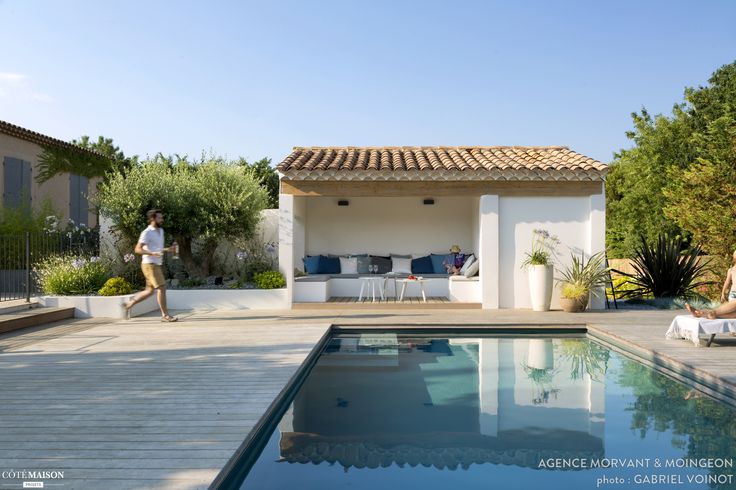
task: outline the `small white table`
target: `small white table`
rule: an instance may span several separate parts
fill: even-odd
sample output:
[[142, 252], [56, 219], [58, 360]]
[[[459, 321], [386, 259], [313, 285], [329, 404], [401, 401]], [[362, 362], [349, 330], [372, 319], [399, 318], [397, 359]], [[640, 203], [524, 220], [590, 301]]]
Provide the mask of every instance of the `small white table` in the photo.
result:
[[404, 297], [407, 285], [407, 284], [412, 283], [417, 283], [420, 285], [423, 301], [426, 304], [426, 297], [424, 283], [425, 282], [423, 278], [419, 278], [417, 279], [400, 279], [398, 280], [402, 285], [400, 297], [398, 302], [403, 302]]
[[360, 293], [358, 301], [362, 301], [364, 293], [365, 292], [367, 296], [368, 291], [366, 287], [370, 288], [372, 297], [372, 302], [376, 302], [376, 290], [377, 288], [380, 295], [381, 300], [384, 300], [384, 296], [381, 282], [385, 278], [382, 276], [363, 276], [359, 278], [361, 281], [361, 286]]

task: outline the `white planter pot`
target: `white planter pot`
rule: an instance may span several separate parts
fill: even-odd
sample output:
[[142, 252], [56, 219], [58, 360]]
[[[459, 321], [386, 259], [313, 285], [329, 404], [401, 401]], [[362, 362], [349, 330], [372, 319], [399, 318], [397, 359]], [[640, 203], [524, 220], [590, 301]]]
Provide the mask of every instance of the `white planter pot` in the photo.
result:
[[533, 265], [529, 267], [528, 272], [532, 309], [535, 311], [549, 311], [552, 297], [554, 267], [551, 265]]
[[552, 339], [530, 339], [528, 347], [528, 356], [527, 365], [532, 368], [537, 369], [550, 369], [554, 368], [553, 344]]

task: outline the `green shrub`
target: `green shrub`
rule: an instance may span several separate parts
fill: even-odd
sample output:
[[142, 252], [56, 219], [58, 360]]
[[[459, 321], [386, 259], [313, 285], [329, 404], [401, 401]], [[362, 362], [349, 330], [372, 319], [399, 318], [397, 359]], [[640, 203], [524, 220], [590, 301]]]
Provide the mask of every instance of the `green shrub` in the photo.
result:
[[104, 296], [108, 296], [127, 295], [133, 293], [135, 289], [131, 283], [121, 277], [114, 277], [107, 280], [104, 285], [99, 291], [99, 295]]
[[157, 208], [164, 210], [166, 235], [179, 244], [181, 261], [188, 275], [192, 277], [208, 277], [214, 266], [214, 257], [217, 246], [222, 240], [247, 240], [253, 236], [267, 201], [267, 193], [252, 170], [217, 157], [204, 158], [198, 162], [191, 162], [185, 159], [177, 160], [159, 156], [133, 167], [125, 173], [111, 174], [106, 182], [100, 185], [95, 201], [100, 207], [103, 215], [112, 219], [117, 229], [128, 242], [135, 243], [140, 233], [147, 226], [145, 214], [148, 209]]
[[[616, 294], [616, 298], [619, 299], [630, 296], [627, 292], [635, 290], [637, 286], [630, 282], [628, 278], [624, 276], [613, 276], [613, 284]], [[606, 290], [606, 294], [609, 299], [613, 300], [613, 291], [609, 286]], [[652, 298], [651, 293], [642, 297], [648, 298]]]
[[254, 281], [259, 289], [272, 289], [281, 288], [285, 287], [286, 283], [284, 276], [280, 272], [271, 270], [255, 274], [254, 277]]
[[37, 207], [22, 206], [18, 208], [7, 208], [0, 205], [0, 235], [19, 235], [26, 232], [37, 233], [47, 230], [49, 223], [59, 223], [58, 213], [54, 209], [48, 197]]
[[33, 269], [42, 291], [46, 294], [59, 295], [88, 295], [97, 293], [109, 277], [108, 266], [99, 257], [83, 258], [67, 255], [55, 255], [42, 261]]
[[708, 263], [700, 263], [699, 258], [701, 250], [699, 246], [693, 247], [686, 251], [682, 250], [684, 243], [680, 238], [662, 234], [653, 242], [648, 242], [642, 235], [640, 244], [636, 249], [631, 264], [635, 272], [631, 274], [619, 271], [614, 271], [628, 278], [628, 282], [634, 286], [631, 290], [624, 292], [623, 297], [639, 297], [650, 294], [655, 298], [691, 298], [697, 295], [697, 289], [711, 281], [700, 280], [709, 269]]

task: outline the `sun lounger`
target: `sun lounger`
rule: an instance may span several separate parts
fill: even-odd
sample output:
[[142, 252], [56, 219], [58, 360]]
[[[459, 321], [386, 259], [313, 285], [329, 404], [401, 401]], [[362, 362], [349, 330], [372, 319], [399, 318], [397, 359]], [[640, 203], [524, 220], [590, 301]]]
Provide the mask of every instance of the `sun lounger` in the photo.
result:
[[706, 346], [709, 347], [717, 334], [729, 333], [736, 332], [736, 319], [718, 319], [712, 320], [704, 318], [697, 318], [690, 315], [678, 315], [673, 320], [668, 330], [664, 336], [668, 339], [686, 339], [691, 341], [697, 345], [700, 345], [700, 338], [709, 336]]

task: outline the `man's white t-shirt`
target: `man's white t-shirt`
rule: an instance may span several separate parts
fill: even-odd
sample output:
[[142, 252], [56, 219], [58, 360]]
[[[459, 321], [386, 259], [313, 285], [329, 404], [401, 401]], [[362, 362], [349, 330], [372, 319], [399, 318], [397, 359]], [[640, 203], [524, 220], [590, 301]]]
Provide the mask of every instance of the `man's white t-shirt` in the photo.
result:
[[[163, 228], [157, 228], [150, 225], [140, 234], [139, 242], [145, 246], [145, 250], [152, 252], [160, 252], [164, 247], [164, 233]], [[162, 265], [163, 256], [151, 255], [146, 255], [148, 254], [142, 256], [142, 263], [146, 263]]]

